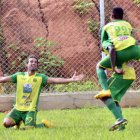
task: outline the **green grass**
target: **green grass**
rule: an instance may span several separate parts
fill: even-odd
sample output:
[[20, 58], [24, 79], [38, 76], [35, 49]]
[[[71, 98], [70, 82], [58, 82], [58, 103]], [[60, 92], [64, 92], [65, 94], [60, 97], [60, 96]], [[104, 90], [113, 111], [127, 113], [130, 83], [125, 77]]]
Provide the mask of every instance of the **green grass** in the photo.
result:
[[116, 131], [112, 132], [108, 131], [108, 130], [112, 124], [113, 125], [115, 121], [113, 116], [107, 109], [107, 108], [94, 107], [86, 107], [82, 109], [68, 110], [60, 110], [40, 111], [38, 112], [37, 121], [37, 123], [40, 123], [42, 119], [46, 119], [55, 125], [55, 128], [39, 128], [28, 130], [15, 130], [12, 128], [7, 129], [3, 127], [2, 123], [5, 116], [5, 114], [4, 113], [0, 113], [0, 118], [1, 122], [0, 129], [0, 140], [139, 140], [140, 138], [140, 109], [139, 107], [135, 108], [123, 108], [123, 114], [128, 120], [129, 121], [125, 131]]

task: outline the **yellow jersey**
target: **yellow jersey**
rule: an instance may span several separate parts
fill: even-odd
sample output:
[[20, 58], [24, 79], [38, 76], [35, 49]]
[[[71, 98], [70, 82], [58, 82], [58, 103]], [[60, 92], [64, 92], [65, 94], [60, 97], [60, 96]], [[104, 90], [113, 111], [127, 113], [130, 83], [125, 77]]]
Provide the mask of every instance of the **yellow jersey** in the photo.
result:
[[44, 75], [45, 74], [41, 74], [35, 73], [34, 75], [30, 76], [29, 76], [27, 72], [20, 72], [11, 76], [11, 79], [13, 83], [17, 83], [16, 89], [16, 93], [15, 98], [14, 108], [20, 111], [34, 111], [38, 110], [38, 106], [39, 98], [42, 87], [46, 85], [47, 83], [48, 76]]
[[131, 25], [127, 22], [123, 20], [116, 20], [114, 21], [113, 21], [104, 26], [102, 30], [101, 38], [102, 44], [102, 46], [105, 50], [109, 45], [113, 44], [112, 45], [115, 47], [116, 51], [119, 51], [129, 47], [136, 44], [136, 41], [132, 35], [132, 29]]

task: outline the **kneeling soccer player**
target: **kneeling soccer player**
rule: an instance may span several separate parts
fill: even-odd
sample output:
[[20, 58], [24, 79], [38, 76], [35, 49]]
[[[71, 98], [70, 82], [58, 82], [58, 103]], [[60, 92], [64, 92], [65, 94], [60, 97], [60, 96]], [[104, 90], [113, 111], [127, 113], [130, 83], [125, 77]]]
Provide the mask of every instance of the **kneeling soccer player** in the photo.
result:
[[72, 77], [73, 78], [57, 78], [49, 77], [43, 74], [40, 74], [36, 72], [38, 68], [38, 60], [36, 56], [32, 55], [30, 55], [27, 59], [26, 68], [27, 66], [27, 72], [19, 72], [10, 76], [2, 77], [0, 77], [0, 83], [5, 82], [12, 82], [17, 84], [16, 91], [16, 93], [14, 107], [7, 115], [5, 119], [4, 118], [4, 123], [3, 123], [6, 128], [13, 127], [11, 126], [16, 126], [18, 129], [22, 121], [25, 125], [25, 129], [27, 129], [37, 127], [52, 127], [53, 125], [49, 122], [47, 120], [43, 120], [41, 124], [36, 124], [36, 114], [37, 116], [39, 98], [42, 87], [43, 87], [47, 84], [63, 84], [71, 82], [75, 82], [83, 79], [85, 75], [81, 74], [76, 76], [76, 72]]

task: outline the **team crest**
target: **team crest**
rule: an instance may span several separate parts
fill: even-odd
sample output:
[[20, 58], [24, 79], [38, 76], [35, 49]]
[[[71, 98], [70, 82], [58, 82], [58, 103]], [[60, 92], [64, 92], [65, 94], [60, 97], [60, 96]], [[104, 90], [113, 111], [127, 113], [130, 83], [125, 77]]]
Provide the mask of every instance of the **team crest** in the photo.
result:
[[33, 82], [37, 82], [37, 79], [35, 78], [34, 77]]

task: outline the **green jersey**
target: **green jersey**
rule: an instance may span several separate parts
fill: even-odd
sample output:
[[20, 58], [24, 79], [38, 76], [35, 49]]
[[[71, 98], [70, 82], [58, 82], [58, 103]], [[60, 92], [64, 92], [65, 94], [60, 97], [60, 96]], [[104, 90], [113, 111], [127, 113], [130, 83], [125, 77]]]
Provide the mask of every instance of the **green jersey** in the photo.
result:
[[136, 40], [133, 38], [132, 33], [132, 29], [131, 25], [127, 22], [123, 20], [117, 20], [113, 21], [109, 23], [103, 27], [101, 37], [102, 47], [106, 50], [109, 45], [113, 45], [115, 47], [116, 51], [119, 51], [134, 45], [136, 44]]
[[46, 85], [48, 77], [49, 76], [43, 75], [45, 74], [41, 74], [35, 73], [34, 75], [30, 76], [29, 76], [27, 72], [20, 72], [11, 76], [11, 78], [13, 83], [17, 83], [15, 99], [14, 108], [20, 111], [36, 111], [38, 108], [39, 97], [42, 87]]

